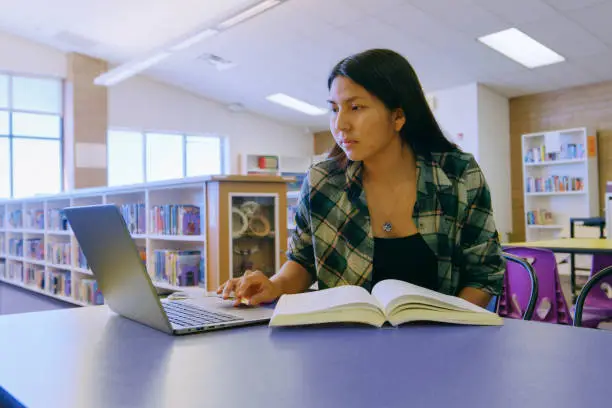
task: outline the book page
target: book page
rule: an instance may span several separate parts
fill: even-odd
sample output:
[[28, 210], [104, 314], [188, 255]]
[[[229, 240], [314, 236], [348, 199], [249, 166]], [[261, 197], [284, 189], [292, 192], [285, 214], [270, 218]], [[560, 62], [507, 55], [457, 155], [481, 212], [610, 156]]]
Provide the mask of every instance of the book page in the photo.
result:
[[372, 291], [372, 295], [378, 299], [386, 315], [390, 315], [393, 309], [403, 303], [422, 303], [449, 309], [470, 311], [475, 312], [487, 313], [488, 311], [465, 300], [454, 296], [447, 295], [425, 288], [402, 281], [389, 279], [380, 282], [375, 285]]
[[380, 306], [376, 299], [369, 294], [367, 290], [359, 286], [346, 285], [333, 288], [297, 294], [285, 295], [281, 296], [275, 308], [274, 314], [301, 314], [314, 313], [344, 306], [357, 305], [365, 305], [373, 308], [380, 309]]

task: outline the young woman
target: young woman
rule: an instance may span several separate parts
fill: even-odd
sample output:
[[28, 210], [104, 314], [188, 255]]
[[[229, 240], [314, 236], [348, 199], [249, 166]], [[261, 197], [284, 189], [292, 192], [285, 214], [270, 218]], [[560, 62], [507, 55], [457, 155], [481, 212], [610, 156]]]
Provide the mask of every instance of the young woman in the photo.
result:
[[233, 290], [238, 305], [243, 299], [254, 305], [275, 300], [281, 295], [305, 291], [316, 281], [320, 289], [343, 285], [359, 285], [369, 289], [378, 281], [390, 278], [403, 280], [447, 294], [458, 296], [484, 308], [500, 290], [505, 267], [491, 206], [490, 192], [480, 168], [471, 154], [463, 152], [445, 138], [427, 103], [417, 76], [407, 60], [391, 50], [375, 49], [347, 57], [334, 67], [328, 79], [331, 133], [337, 143], [327, 160], [311, 166], [303, 184], [287, 261], [278, 273], [269, 279], [259, 271], [247, 271], [243, 277], [231, 279], [217, 290], [227, 299]]

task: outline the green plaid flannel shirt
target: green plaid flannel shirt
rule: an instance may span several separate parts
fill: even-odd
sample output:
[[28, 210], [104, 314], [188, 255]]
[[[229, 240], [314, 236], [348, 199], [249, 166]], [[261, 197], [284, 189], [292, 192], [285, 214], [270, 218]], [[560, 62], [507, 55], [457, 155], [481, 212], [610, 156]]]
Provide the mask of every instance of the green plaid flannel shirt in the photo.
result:
[[[455, 295], [464, 287], [478, 288], [497, 296], [500, 292], [506, 266], [493, 217], [490, 191], [480, 168], [471, 154], [457, 150], [445, 153], [433, 153], [429, 159], [417, 156], [417, 200], [412, 217], [421, 235], [438, 257], [438, 292]], [[296, 227], [291, 234], [287, 253], [288, 259], [299, 263], [310, 273], [320, 289], [344, 285], [360, 285], [371, 291], [371, 276], [373, 268], [374, 241], [364, 191], [361, 184], [362, 162], [352, 162], [344, 169], [335, 160], [326, 160], [311, 166], [302, 186], [295, 218]], [[406, 268], [410, 268], [410, 259], [406, 259]]]

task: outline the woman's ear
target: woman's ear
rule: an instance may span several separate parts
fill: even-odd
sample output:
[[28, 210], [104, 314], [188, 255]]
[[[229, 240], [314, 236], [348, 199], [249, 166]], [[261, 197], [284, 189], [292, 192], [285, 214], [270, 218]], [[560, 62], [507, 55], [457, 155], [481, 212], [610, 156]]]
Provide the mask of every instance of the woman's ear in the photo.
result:
[[402, 109], [398, 108], [399, 109], [394, 110], [392, 116], [392, 117], [394, 128], [396, 132], [400, 132], [404, 125], [405, 125], [406, 119], [405, 115]]

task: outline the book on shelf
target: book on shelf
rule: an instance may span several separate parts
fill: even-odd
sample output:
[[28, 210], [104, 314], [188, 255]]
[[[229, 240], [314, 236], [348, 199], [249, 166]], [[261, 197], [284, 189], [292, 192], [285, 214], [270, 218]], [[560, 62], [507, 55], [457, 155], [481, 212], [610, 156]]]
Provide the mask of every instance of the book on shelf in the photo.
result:
[[151, 222], [150, 229], [152, 234], [173, 235], [187, 235], [196, 236], [201, 234], [200, 208], [195, 205], [179, 205], [170, 204], [166, 205], [158, 205], [153, 207], [151, 211]]
[[526, 182], [526, 192], [529, 193], [552, 192], [561, 192], [584, 191], [584, 180], [582, 177], [560, 176], [553, 175], [545, 178], [543, 177], [527, 177]]
[[538, 209], [536, 210], [529, 211], [525, 214], [527, 215], [527, 225], [550, 225], [554, 224], [554, 218], [552, 212], [545, 209]]
[[44, 229], [44, 211], [41, 209], [30, 209], [25, 212], [24, 223], [25, 228], [34, 229]]
[[269, 326], [287, 326], [338, 323], [357, 323], [381, 327], [387, 322], [394, 326], [406, 323], [421, 321], [469, 325], [502, 325], [503, 321], [498, 315], [460, 298], [443, 294], [402, 281], [389, 279], [377, 283], [372, 289], [371, 293], [359, 286], [349, 285], [298, 294], [282, 295], [277, 302]]
[[174, 286], [179, 286], [183, 287], [203, 285], [205, 282], [205, 267], [204, 256], [202, 250], [180, 250], [163, 249], [154, 251], [154, 270], [152, 279], [159, 282], [164, 282]]
[[546, 152], [546, 146], [542, 145], [528, 149], [526, 151], [524, 159], [524, 163], [528, 164], [531, 163], [544, 163], [565, 160], [577, 160], [585, 158], [585, 149], [584, 144], [578, 143], [566, 143], [560, 145], [560, 152]]

